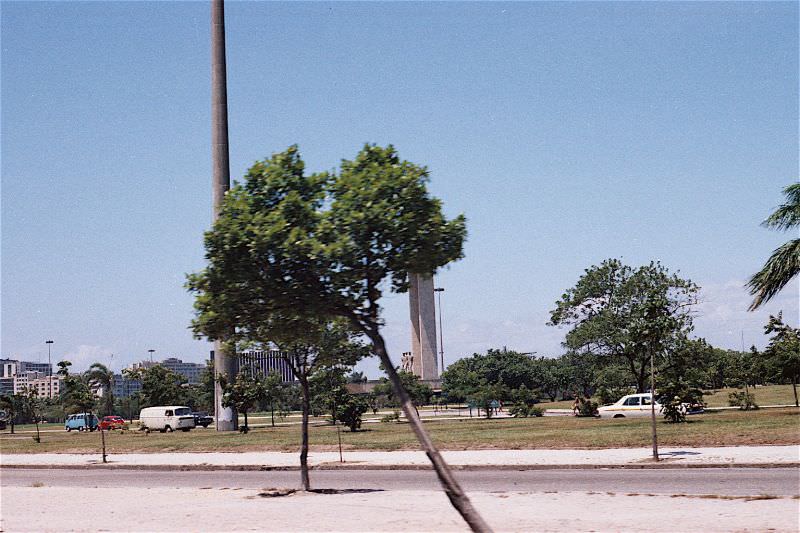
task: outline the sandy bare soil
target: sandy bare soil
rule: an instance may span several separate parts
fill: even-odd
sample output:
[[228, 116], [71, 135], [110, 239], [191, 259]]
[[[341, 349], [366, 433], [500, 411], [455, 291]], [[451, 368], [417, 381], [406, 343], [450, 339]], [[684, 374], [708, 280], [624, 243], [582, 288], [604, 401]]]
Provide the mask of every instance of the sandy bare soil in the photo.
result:
[[[256, 490], [202, 489], [63, 488], [45, 487], [4, 487], [2, 494], [2, 530], [6, 532], [37, 531], [438, 531], [467, 531], [464, 525], [441, 491], [382, 491], [329, 494], [298, 493], [290, 496], [266, 498]], [[661, 532], [798, 531], [800, 500], [788, 498], [754, 500], [615, 493], [478, 493], [469, 494], [476, 506], [496, 531], [650, 531]], [[42, 513], [44, 505], [53, 512]]]
[[[450, 465], [611, 465], [636, 464], [650, 461], [652, 451], [648, 448], [624, 448], [618, 449], [584, 450], [493, 450], [447, 451], [441, 453]], [[204, 452], [131, 454], [110, 454], [108, 458], [110, 465], [264, 465], [280, 467], [294, 466], [298, 465], [298, 454], [285, 452], [238, 452], [232, 453]], [[800, 459], [800, 446], [762, 446], [683, 448], [665, 447], [659, 450], [662, 460], [676, 464], [739, 464], [743, 463], [772, 464], [797, 463]], [[372, 452], [364, 451], [344, 451], [343, 458], [348, 465], [426, 465], [430, 462], [422, 451]], [[95, 464], [100, 461], [100, 454], [0, 454], [0, 465], [80, 465]], [[339, 464], [339, 452], [312, 452], [308, 457], [311, 465]]]

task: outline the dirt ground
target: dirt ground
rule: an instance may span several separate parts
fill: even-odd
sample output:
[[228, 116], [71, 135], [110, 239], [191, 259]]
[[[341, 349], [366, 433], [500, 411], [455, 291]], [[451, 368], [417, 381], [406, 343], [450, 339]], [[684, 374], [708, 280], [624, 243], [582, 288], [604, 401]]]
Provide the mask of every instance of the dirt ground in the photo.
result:
[[[466, 527], [442, 493], [437, 491], [380, 491], [319, 494], [298, 493], [280, 497], [264, 497], [254, 490], [206, 489], [65, 488], [49, 487], [4, 487], [2, 493], [2, 532], [36, 531], [349, 531], [467, 531]], [[478, 492], [469, 494], [476, 506], [495, 531], [546, 531], [559, 532], [590, 531], [717, 532], [772, 531], [797, 532], [800, 513], [800, 500], [791, 498], [756, 499], [614, 493], [526, 493], [512, 492], [494, 493]]]

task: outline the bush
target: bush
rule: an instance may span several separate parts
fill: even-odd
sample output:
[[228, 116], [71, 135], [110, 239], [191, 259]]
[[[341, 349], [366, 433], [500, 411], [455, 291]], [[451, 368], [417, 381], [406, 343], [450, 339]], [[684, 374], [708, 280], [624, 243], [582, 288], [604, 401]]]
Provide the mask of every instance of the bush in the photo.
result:
[[742, 410], [755, 410], [760, 409], [755, 400], [755, 396], [745, 391], [731, 392], [728, 397], [729, 405], [733, 407], [738, 407]]
[[598, 403], [591, 400], [579, 397], [577, 400], [578, 403], [576, 416], [580, 417], [594, 417], [598, 415]]
[[535, 406], [531, 406], [523, 404], [516, 404], [509, 410], [509, 414], [514, 417], [540, 417], [544, 415], [544, 410], [540, 408]]
[[357, 431], [361, 427], [362, 421], [362, 415], [367, 411], [368, 407], [367, 403], [363, 400], [353, 395], [348, 395], [343, 402], [337, 405], [337, 418], [353, 432]]
[[682, 379], [678, 379], [669, 382], [659, 390], [662, 396], [659, 400], [662, 405], [663, 413], [667, 422], [674, 423], [679, 423], [686, 421], [687, 405], [694, 406], [703, 406], [702, 397], [703, 391], [698, 387], [686, 382]]
[[386, 415], [380, 419], [380, 422], [395, 422], [399, 421], [400, 416], [400, 412], [398, 410], [394, 410], [392, 414]]

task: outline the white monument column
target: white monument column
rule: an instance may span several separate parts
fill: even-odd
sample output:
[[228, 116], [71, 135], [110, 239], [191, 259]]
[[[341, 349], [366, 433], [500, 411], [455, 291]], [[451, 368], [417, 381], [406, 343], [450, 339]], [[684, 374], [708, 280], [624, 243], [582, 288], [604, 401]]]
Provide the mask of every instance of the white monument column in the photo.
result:
[[437, 359], [437, 338], [435, 312], [434, 284], [432, 276], [419, 274], [418, 289], [420, 336], [421, 379], [428, 380], [439, 379], [439, 374]]
[[420, 323], [418, 287], [419, 276], [413, 273], [409, 273], [409, 301], [411, 328], [411, 342], [412, 372], [418, 376], [422, 376], [422, 370], [420, 352]]

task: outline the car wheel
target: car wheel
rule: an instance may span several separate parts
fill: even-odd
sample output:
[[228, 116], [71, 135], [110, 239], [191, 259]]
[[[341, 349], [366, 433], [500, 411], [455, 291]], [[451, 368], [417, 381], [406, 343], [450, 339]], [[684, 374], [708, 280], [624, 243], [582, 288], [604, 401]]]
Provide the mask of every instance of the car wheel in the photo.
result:
[[71, 427], [67, 427], [66, 430], [67, 432], [71, 432], [72, 428]]
[[165, 431], [170, 433], [173, 432], [173, 428], [170, 428], [172, 427], [168, 425], [165, 427]]
[[615, 418], [625, 418], [625, 415], [621, 414], [616, 414], [612, 417]]

